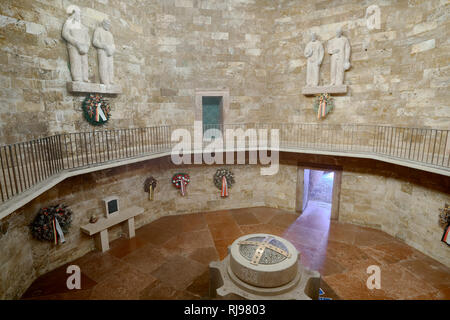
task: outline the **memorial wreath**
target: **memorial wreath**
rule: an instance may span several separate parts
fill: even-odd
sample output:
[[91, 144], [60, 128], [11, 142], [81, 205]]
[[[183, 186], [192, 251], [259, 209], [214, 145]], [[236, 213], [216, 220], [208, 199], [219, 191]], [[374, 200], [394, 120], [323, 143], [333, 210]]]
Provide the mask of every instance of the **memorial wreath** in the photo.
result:
[[228, 188], [232, 187], [232, 186], [235, 182], [233, 173], [229, 170], [224, 168], [219, 168], [216, 172], [213, 179], [214, 181], [215, 186], [220, 190], [221, 190], [221, 196], [223, 197], [227, 197], [228, 195]]
[[186, 188], [190, 181], [190, 178], [188, 174], [186, 173], [176, 173], [172, 178], [172, 183], [176, 188], [181, 190], [182, 197], [183, 196], [184, 196], [186, 192]]
[[67, 233], [72, 221], [72, 211], [68, 207], [64, 205], [59, 204], [54, 206], [49, 207], [41, 208], [33, 221], [30, 225], [31, 232], [34, 238], [43, 241], [51, 241], [57, 244], [59, 240], [59, 242], [64, 243], [65, 241], [64, 234]]
[[147, 178], [144, 183], [144, 191], [149, 193], [149, 200], [153, 200], [154, 196], [154, 190], [156, 189], [157, 181], [153, 176], [151, 176]]
[[87, 96], [83, 102], [83, 109], [84, 115], [86, 119], [90, 124], [95, 125], [101, 125], [105, 123], [109, 120], [111, 108], [103, 96], [99, 95], [89, 94], [91, 95]]
[[313, 106], [318, 119], [324, 118], [334, 107], [334, 101], [332, 97], [327, 93], [323, 94], [321, 94], [317, 96]]

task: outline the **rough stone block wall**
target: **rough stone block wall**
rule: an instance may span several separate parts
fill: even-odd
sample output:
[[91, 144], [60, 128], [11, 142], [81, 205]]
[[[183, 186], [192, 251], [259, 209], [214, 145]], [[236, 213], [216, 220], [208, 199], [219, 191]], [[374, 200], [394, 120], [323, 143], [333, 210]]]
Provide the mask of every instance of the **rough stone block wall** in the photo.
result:
[[[450, 125], [449, 102], [449, 48], [450, 30], [448, 26], [449, 16], [449, 7], [446, 1], [434, 0], [364, 1], [354, 0], [332, 1], [306, 1], [284, 0], [279, 2], [275, 15], [273, 30], [268, 39], [266, 51], [266, 64], [269, 77], [268, 83], [270, 99], [269, 108], [278, 112], [273, 113], [273, 121], [294, 122], [317, 122], [316, 115], [312, 109], [314, 98], [302, 95], [301, 91], [306, 82], [306, 59], [303, 54], [306, 45], [310, 40], [310, 32], [316, 32], [319, 40], [323, 43], [325, 52], [320, 71], [320, 85], [329, 84], [330, 56], [326, 53], [327, 41], [335, 36], [336, 29], [341, 26], [351, 45], [351, 69], [345, 72], [345, 82], [349, 87], [347, 94], [335, 97], [335, 108], [322, 123], [359, 123], [448, 129]], [[369, 30], [366, 26], [365, 12], [367, 7], [373, 4], [378, 4], [381, 10], [381, 30]]]
[[[305, 84], [306, 62], [302, 52], [313, 30], [324, 43], [333, 37], [337, 27], [341, 25], [352, 46], [352, 68], [344, 75], [350, 91], [345, 95], [335, 97], [336, 108], [323, 122], [385, 124], [440, 128], [447, 129], [449, 125], [448, 54], [449, 45], [448, 4], [439, 0], [423, 1], [383, 1], [378, 3], [381, 9], [381, 30], [367, 30], [364, 17], [367, 4], [358, 0], [327, 1], [209, 0], [175, 1], [171, 0], [118, 2], [106, 0], [58, 1], [7, 0], [0, 3], [0, 143], [12, 143], [58, 132], [90, 131], [92, 127], [82, 118], [81, 105], [84, 95], [67, 93], [66, 83], [70, 78], [66, 45], [61, 36], [62, 25], [67, 17], [65, 10], [70, 3], [80, 5], [83, 23], [92, 31], [104, 17], [110, 17], [117, 48], [115, 59], [116, 76], [123, 89], [123, 94], [111, 98], [112, 118], [105, 128], [124, 128], [175, 123], [191, 124], [194, 119], [194, 94], [196, 88], [230, 88], [230, 108], [227, 122], [317, 122], [312, 106], [314, 98], [302, 96], [301, 90]], [[96, 52], [92, 46], [89, 52], [90, 80], [98, 83]], [[321, 84], [329, 82], [329, 57], [326, 53], [321, 69]]]
[[[439, 209], [444, 207], [446, 203], [450, 203], [450, 178], [440, 175], [400, 166], [388, 164], [380, 161], [359, 159], [353, 158], [297, 154], [282, 154], [283, 164], [295, 167], [299, 161], [304, 167], [308, 167], [308, 162], [313, 167], [318, 164], [342, 167], [341, 189], [339, 207], [339, 221], [361, 225], [382, 230], [441, 262], [450, 267], [450, 253], [449, 248], [441, 239], [444, 230], [439, 224]], [[289, 189], [290, 182], [286, 182], [285, 189]]]
[[344, 167], [342, 182], [340, 208], [340, 221], [372, 227], [380, 229], [412, 246], [448, 266], [450, 265], [450, 252], [448, 246], [440, 240], [444, 229], [438, 224], [439, 209], [443, 208], [445, 204], [450, 202], [450, 178], [441, 176], [425, 174], [411, 170], [408, 175], [399, 174], [386, 166], [382, 169], [364, 168], [355, 164], [351, 167]]
[[[3, 220], [2, 224], [7, 226], [5, 234], [0, 234], [0, 298], [19, 298], [36, 277], [73, 260], [94, 249], [94, 240], [80, 232], [80, 226], [87, 223], [92, 214], [103, 215], [102, 197], [115, 194], [119, 196], [121, 208], [137, 204], [145, 209], [145, 213], [136, 219], [137, 228], [163, 216], [168, 215], [247, 207], [264, 206], [285, 209], [294, 213], [296, 195], [297, 171], [297, 162], [307, 167], [308, 163], [337, 166], [343, 168], [339, 214], [339, 220], [380, 229], [400, 239], [444, 264], [450, 266], [450, 257], [447, 246], [440, 241], [443, 230], [438, 224], [439, 209], [449, 200], [450, 179], [442, 176], [402, 167], [389, 165], [379, 161], [282, 153], [280, 168], [277, 174], [272, 176], [260, 176], [260, 165], [238, 165], [228, 166], [235, 174], [236, 183], [230, 190], [230, 197], [222, 200], [219, 190], [214, 186], [212, 178], [218, 166], [196, 165], [174, 166], [168, 157], [104, 170], [70, 178], [57, 185]], [[32, 238], [28, 226], [40, 208], [59, 203], [66, 203], [74, 211], [73, 223], [65, 245], [55, 246], [50, 243], [40, 242]], [[171, 184], [171, 176], [177, 172], [190, 173], [191, 181], [188, 187], [187, 196], [183, 197]], [[143, 183], [150, 174], [158, 180], [154, 201], [148, 201], [148, 194], [143, 191]], [[121, 227], [110, 228], [110, 240], [117, 238], [121, 235]]]
[[[194, 116], [194, 93], [196, 88], [230, 88], [230, 122], [317, 122], [312, 108], [313, 98], [302, 96], [301, 90], [305, 83], [306, 63], [303, 52], [311, 31], [316, 31], [321, 41], [329, 40], [340, 25], [352, 46], [352, 68], [344, 75], [350, 91], [345, 95], [336, 97], [336, 108], [323, 123], [364, 123], [449, 128], [449, 53], [448, 2], [436, 0], [387, 0], [377, 2], [381, 9], [381, 30], [368, 30], [363, 19], [367, 3], [357, 0], [322, 1], [268, 0], [161, 0], [153, 1], [79, 0], [2, 0], [0, 7], [0, 144], [18, 142], [59, 132], [91, 131], [92, 127], [82, 118], [81, 105], [84, 95], [68, 94], [65, 83], [70, 80], [66, 46], [61, 37], [61, 28], [67, 16], [65, 10], [70, 3], [81, 6], [83, 23], [92, 30], [106, 15], [110, 18], [116, 43], [115, 72], [124, 94], [111, 98], [112, 118], [105, 128], [126, 128], [175, 123], [193, 124]], [[0, 298], [18, 298], [34, 278], [93, 249], [93, 241], [80, 234], [79, 225], [88, 221], [90, 214], [102, 212], [101, 196], [111, 193], [127, 193], [121, 198], [123, 207], [134, 203], [145, 207], [147, 213], [137, 220], [138, 227], [163, 215], [226, 208], [266, 205], [293, 210], [295, 206], [296, 161], [341, 165], [343, 169], [339, 220], [380, 228], [444, 263], [450, 265], [448, 247], [439, 241], [443, 230], [437, 226], [438, 209], [450, 202], [448, 178], [374, 161], [348, 160], [302, 155], [283, 165], [277, 177], [261, 177], [256, 166], [235, 169], [237, 183], [229, 199], [221, 200], [211, 181], [214, 167], [188, 167], [192, 180], [187, 198], [182, 198], [168, 182], [172, 174], [182, 169], [163, 162], [148, 162], [72, 178], [51, 189], [3, 221], [10, 225], [0, 239]], [[59, 201], [69, 203], [76, 213], [68, 244], [56, 247], [32, 240], [27, 227], [39, 208]], [[161, 181], [151, 204], [141, 187], [146, 175], [153, 175]], [[90, 81], [99, 81], [95, 51], [91, 47], [89, 55]], [[321, 70], [322, 85], [329, 79], [329, 57], [325, 57]], [[120, 229], [112, 229], [111, 238], [118, 237]]]
[[[173, 165], [169, 157], [167, 157], [95, 172], [67, 179], [57, 185], [1, 221], [8, 228], [5, 234], [0, 233], [0, 299], [19, 298], [35, 278], [83, 255], [95, 248], [93, 238], [82, 234], [80, 226], [88, 223], [90, 216], [95, 214], [101, 217], [104, 213], [103, 197], [114, 195], [119, 196], [120, 207], [124, 208], [134, 205], [143, 207], [146, 212], [136, 218], [136, 229], [154, 220], [166, 215], [201, 212], [260, 206], [270, 206], [294, 211], [295, 203], [295, 178], [296, 168], [289, 165], [281, 165], [278, 174], [271, 176], [260, 176], [261, 165], [242, 165], [224, 166], [231, 169], [235, 176], [236, 184], [229, 189], [230, 194], [228, 198], [221, 198], [219, 189], [214, 186], [213, 177], [219, 165]], [[48, 242], [41, 242], [32, 238], [28, 225], [31, 223], [40, 208], [64, 202], [74, 212], [72, 225], [65, 244], [56, 246]], [[187, 195], [183, 198], [178, 190], [171, 183], [171, 177], [178, 172], [185, 172], [190, 175], [191, 181], [187, 188]], [[143, 187], [145, 179], [152, 174], [158, 181], [154, 196], [154, 201], [149, 201]], [[110, 240], [115, 239], [121, 235], [122, 229], [118, 226], [109, 229]]]
[[[270, 30], [273, 7], [272, 1], [264, 0], [191, 0], [124, 1], [106, 0], [43, 1], [25, 0], [5, 0], [0, 3], [0, 144], [13, 143], [60, 132], [91, 131], [92, 127], [83, 119], [81, 107], [85, 94], [68, 94], [65, 83], [71, 80], [66, 45], [61, 36], [62, 26], [67, 17], [66, 8], [71, 4], [77, 4], [81, 9], [82, 23], [88, 27], [91, 37], [95, 27], [106, 17], [110, 18], [116, 46], [115, 63], [115, 77], [123, 88], [123, 94], [110, 98], [112, 116], [105, 128], [122, 128], [141, 127], [159, 124], [192, 124], [194, 120], [194, 95], [196, 88], [215, 89], [226, 87], [230, 90], [230, 113], [227, 117], [230, 123], [258, 121], [267, 91], [264, 58], [264, 40]], [[91, 82], [99, 82], [96, 52], [92, 45], [89, 52], [89, 76]]]

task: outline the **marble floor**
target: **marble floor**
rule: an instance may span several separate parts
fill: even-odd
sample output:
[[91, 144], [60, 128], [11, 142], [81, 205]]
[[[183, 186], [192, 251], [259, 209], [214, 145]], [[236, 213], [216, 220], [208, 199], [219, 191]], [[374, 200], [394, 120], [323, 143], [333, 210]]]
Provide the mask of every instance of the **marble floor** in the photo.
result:
[[[321, 287], [325, 292], [324, 296], [339, 299], [450, 299], [450, 269], [382, 231], [329, 220], [329, 205], [312, 201], [301, 217], [282, 210], [261, 207], [164, 217], [138, 229], [134, 239], [119, 239], [111, 243], [111, 250], [106, 253], [92, 252], [70, 263], [78, 265], [82, 273], [81, 283], [82, 289], [69, 291], [66, 287], [67, 274], [65, 265], [38, 278], [23, 295], [22, 299], [208, 299], [208, 262], [226, 257], [228, 246], [238, 237], [244, 234], [260, 232], [275, 234], [289, 239], [300, 251], [302, 262], [309, 267], [320, 271], [322, 275]], [[365, 271], [369, 265], [379, 265], [381, 269], [381, 289], [369, 290], [366, 286], [368, 275]]]

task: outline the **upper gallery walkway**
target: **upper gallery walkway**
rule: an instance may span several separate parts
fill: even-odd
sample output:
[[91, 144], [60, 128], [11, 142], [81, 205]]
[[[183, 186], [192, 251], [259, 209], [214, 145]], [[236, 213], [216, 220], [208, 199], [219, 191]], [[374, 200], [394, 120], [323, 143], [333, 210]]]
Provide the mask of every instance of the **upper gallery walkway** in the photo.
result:
[[[187, 154], [208, 152], [265, 150], [373, 159], [435, 173], [450, 177], [450, 147], [449, 130], [353, 124], [302, 124], [280, 123], [243, 123], [205, 126], [183, 125], [169, 125], [130, 129], [96, 130], [88, 132], [66, 133], [0, 147], [0, 220], [66, 178], [108, 168], [170, 155], [174, 149], [180, 150], [180, 141], [182, 136], [182, 153]], [[215, 150], [208, 149], [214, 142]]]

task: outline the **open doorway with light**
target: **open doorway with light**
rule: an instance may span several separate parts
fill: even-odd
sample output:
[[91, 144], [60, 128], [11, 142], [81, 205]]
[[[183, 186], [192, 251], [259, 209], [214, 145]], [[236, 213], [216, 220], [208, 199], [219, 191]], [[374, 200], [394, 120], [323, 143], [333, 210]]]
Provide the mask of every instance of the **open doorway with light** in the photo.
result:
[[306, 212], [306, 210], [315, 211], [324, 216], [325, 218], [330, 219], [331, 213], [332, 198], [334, 178], [334, 172], [332, 171], [305, 169], [304, 172], [304, 180], [303, 205], [302, 212]]
[[341, 182], [342, 170], [341, 168], [327, 167], [298, 166], [297, 189], [297, 198], [296, 211], [302, 214], [302, 216], [314, 214], [320, 216], [320, 220], [328, 221], [330, 220], [338, 220], [339, 208], [340, 186]]

